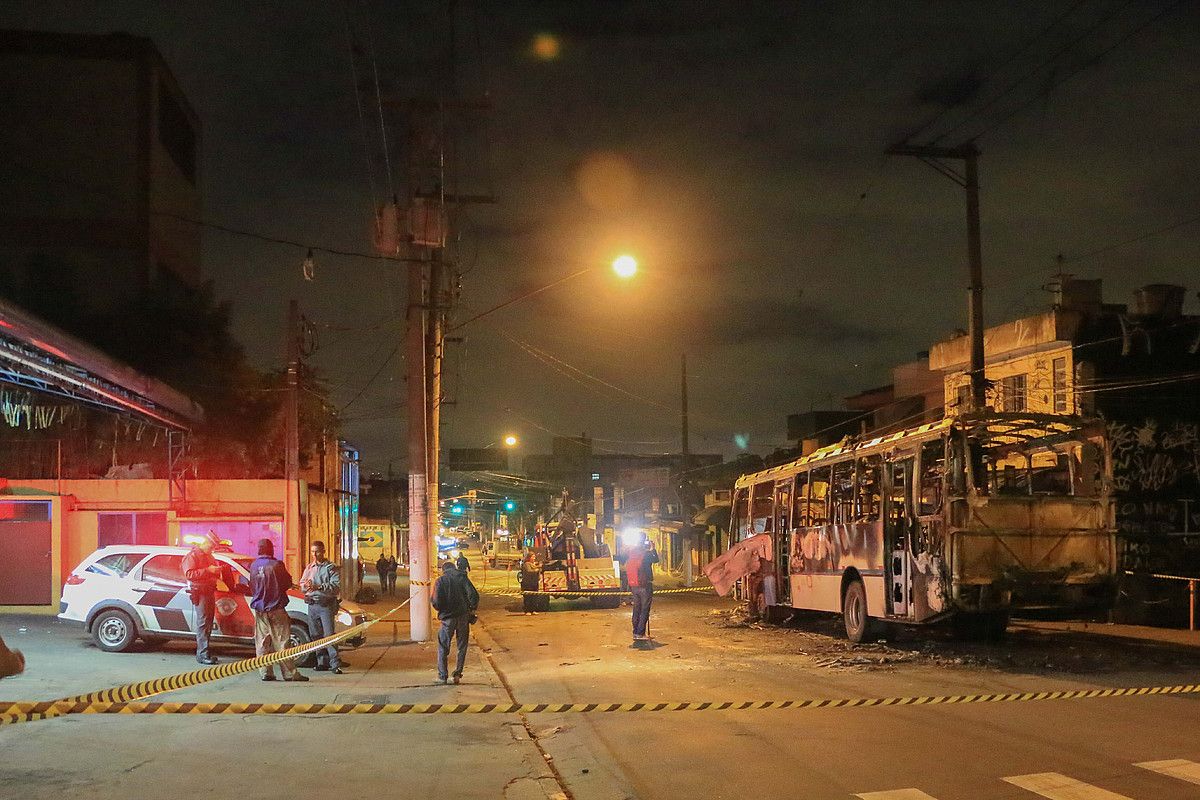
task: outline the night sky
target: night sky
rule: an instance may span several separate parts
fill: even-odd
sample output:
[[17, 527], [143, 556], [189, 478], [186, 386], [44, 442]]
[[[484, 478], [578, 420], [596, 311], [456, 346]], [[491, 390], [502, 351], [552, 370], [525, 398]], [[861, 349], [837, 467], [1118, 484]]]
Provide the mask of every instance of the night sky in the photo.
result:
[[[599, 450], [678, 451], [679, 353], [689, 356], [694, 450], [734, 455], [739, 441], [760, 454], [784, 442], [787, 413], [840, 406], [841, 397], [890, 380], [888, 369], [965, 324], [965, 215], [961, 190], [915, 159], [884, 159], [884, 147], [933, 120], [914, 140], [956, 144], [980, 134], [986, 317], [992, 323], [1043, 307], [1060, 252], [1070, 273], [1105, 279], [1107, 300], [1124, 302], [1144, 282], [1188, 283], [1194, 310], [1200, 222], [1086, 255], [1200, 215], [1200, 3], [1084, 1], [980, 2], [484, 2], [460, 1], [458, 51], [464, 92], [488, 83], [494, 102], [487, 159], [475, 158], [462, 179], [496, 191], [497, 206], [470, 208], [456, 253], [466, 271], [459, 319], [592, 264], [600, 268], [470, 326], [448, 364], [445, 438], [449, 446], [484, 446], [514, 430], [525, 452], [546, 451], [551, 433], [594, 435]], [[446, 33], [435, 0], [246, 2], [7, 2], [0, 6], [0, 26], [91, 33], [124, 31], [153, 39], [202, 118], [205, 217], [227, 225], [336, 248], [368, 251], [372, 196], [387, 192], [369, 56], [372, 39], [384, 94], [411, 95], [428, 77]], [[204, 269], [234, 306], [235, 331], [260, 367], [281, 363], [284, 310], [291, 296], [324, 328], [314, 362], [329, 379], [340, 407], [356, 396], [399, 341], [404, 300], [402, 266], [318, 253], [315, 282], [302, 280], [303, 250], [206, 231]], [[373, 469], [404, 468], [403, 359], [399, 353], [344, 412], [347, 433]], [[347, 8], [355, 35], [369, 150], [357, 114], [347, 37]], [[635, 281], [621, 285], [604, 266], [621, 252], [635, 253], [645, 268]], [[387, 152], [397, 171], [407, 155], [395, 139]]]

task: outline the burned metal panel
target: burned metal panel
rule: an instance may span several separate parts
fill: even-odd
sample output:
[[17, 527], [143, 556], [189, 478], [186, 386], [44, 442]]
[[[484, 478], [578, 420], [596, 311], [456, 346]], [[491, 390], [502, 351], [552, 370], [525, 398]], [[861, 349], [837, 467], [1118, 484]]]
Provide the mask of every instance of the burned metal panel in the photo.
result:
[[789, 572], [794, 575], [805, 574], [840, 573], [852, 566], [864, 574], [881, 574], [883, 569], [882, 544], [883, 538], [881, 521], [829, 525], [796, 530], [793, 536], [789, 561]]
[[945, 523], [938, 517], [922, 517], [918, 521], [912, 544], [913, 556], [910, 562], [911, 592], [909, 600], [912, 610], [912, 618], [919, 622], [935, 617], [949, 610], [951, 602], [951, 585], [946, 555]]

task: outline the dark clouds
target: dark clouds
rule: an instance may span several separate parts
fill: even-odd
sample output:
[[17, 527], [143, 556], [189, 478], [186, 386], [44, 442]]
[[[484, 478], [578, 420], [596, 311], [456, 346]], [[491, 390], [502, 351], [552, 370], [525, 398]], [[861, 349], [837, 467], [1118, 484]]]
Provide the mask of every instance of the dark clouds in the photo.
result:
[[[696, 442], [731, 453], [735, 431], [766, 447], [782, 440], [785, 416], [887, 381], [887, 370], [964, 323], [965, 241], [961, 190], [919, 162], [881, 156], [896, 137], [936, 119], [930, 138], [954, 127], [1025, 72], [1102, 22], [1058, 63], [955, 132], [970, 136], [1018, 106], [1022, 111], [981, 139], [986, 312], [994, 320], [1045, 301], [1037, 289], [1056, 270], [1055, 253], [1082, 253], [1195, 214], [1200, 174], [1200, 88], [1186, 77], [1200, 74], [1200, 8], [1186, 3], [1096, 62], [1097, 54], [1167, 5], [1103, 0], [940, 2], [545, 1], [459, 5], [464, 86], [478, 80], [476, 32], [489, 55], [492, 113], [487, 178], [501, 203], [470, 210], [456, 255], [465, 268], [463, 317], [591, 264], [600, 267], [462, 332], [468, 341], [448, 365], [457, 404], [445, 411], [446, 439], [453, 446], [488, 443], [503, 428], [520, 427], [531, 450], [543, 449], [549, 430], [637, 442], [674, 439], [674, 415], [582, 379], [569, 380], [495, 332], [500, 328], [587, 373], [671, 408], [676, 401], [679, 351], [688, 349]], [[204, 120], [205, 215], [223, 222], [350, 249], [366, 249], [371, 199], [340, 3], [168, 3], [11, 0], [0, 7], [2, 25], [96, 32], [118, 29], [153, 37]], [[233, 303], [238, 333], [259, 363], [277, 363], [284, 308], [294, 295], [312, 318], [349, 329], [404, 310], [403, 277], [377, 262], [322, 256], [312, 285], [299, 276], [303, 252], [206, 233], [206, 268]], [[436, 26], [445, 18], [436, 0], [353, 3], [360, 27], [370, 7], [383, 91], [398, 95], [428, 90], [446, 48]], [[1080, 274], [1104, 278], [1113, 301], [1146, 282], [1193, 282], [1200, 226], [1190, 226], [1071, 265]], [[402, 359], [396, 358], [352, 409], [360, 418], [348, 427], [372, 467], [403, 460]], [[314, 359], [348, 402], [391, 349], [398, 329], [365, 327], [336, 336]], [[637, 192], [627, 207], [597, 210], [576, 192], [574, 165], [594, 152], [623, 153], [637, 171]], [[616, 286], [601, 267], [620, 250], [636, 252], [646, 268], [637, 282]], [[535, 61], [528, 46], [537, 32], [557, 33], [563, 42], [558, 60]], [[383, 151], [371, 147], [376, 193], [384, 191]], [[379, 124], [367, 103], [367, 139]], [[1072, 8], [1051, 33], [1022, 48]], [[396, 140], [388, 155], [399, 162], [406, 156]]]

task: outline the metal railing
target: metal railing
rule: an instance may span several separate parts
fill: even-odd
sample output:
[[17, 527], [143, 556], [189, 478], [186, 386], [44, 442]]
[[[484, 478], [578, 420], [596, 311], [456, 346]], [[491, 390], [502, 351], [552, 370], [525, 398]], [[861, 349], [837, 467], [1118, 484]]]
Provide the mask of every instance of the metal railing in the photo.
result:
[[1200, 577], [1179, 576], [1153, 573], [1137, 573], [1132, 571], [1126, 570], [1124, 574], [1134, 576], [1149, 577], [1157, 579], [1187, 582], [1189, 586], [1189, 630], [1193, 631], [1197, 630], [1196, 623], [1196, 584], [1200, 581]]

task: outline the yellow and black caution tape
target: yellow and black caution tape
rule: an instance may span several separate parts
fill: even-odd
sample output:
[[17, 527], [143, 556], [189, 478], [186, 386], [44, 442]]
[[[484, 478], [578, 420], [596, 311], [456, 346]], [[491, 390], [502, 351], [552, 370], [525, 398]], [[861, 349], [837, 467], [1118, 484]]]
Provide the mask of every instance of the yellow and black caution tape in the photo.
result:
[[[515, 597], [521, 597], [526, 595], [535, 596], [540, 595], [562, 597], [573, 596], [582, 597], [605, 596], [632, 596], [632, 592], [627, 590], [607, 589], [581, 590], [574, 591], [566, 590], [536, 590], [500, 591], [488, 589], [479, 589], [480, 593], [494, 596]], [[709, 593], [713, 591], [713, 586], [703, 586], [701, 587], [694, 587], [670, 589], [654, 589], [653, 595], [692, 593]]]
[[912, 697], [685, 702], [485, 704], [416, 703], [412, 704], [262, 703], [119, 702], [72, 702], [65, 700], [40, 703], [0, 703], [0, 713], [49, 716], [68, 714], [224, 714], [303, 715], [326, 714], [496, 714], [674, 712], [825, 709], [1043, 701], [1200, 693], [1200, 684], [1167, 686], [1066, 690], [1058, 691]]
[[1170, 580], [1186, 582], [1200, 582], [1200, 577], [1190, 576], [1180, 576], [1167, 574], [1147, 573], [1142, 573], [1126, 570], [1125, 574], [1131, 576], [1149, 577], [1157, 579]]
[[84, 713], [75, 709], [84, 709], [100, 705], [126, 704], [167, 692], [211, 682], [280, 663], [338, 643], [361, 633], [410, 602], [406, 600], [387, 613], [321, 639], [265, 655], [226, 663], [169, 676], [127, 684], [98, 691], [39, 703], [0, 703], [0, 725], [25, 722], [73, 713]]

